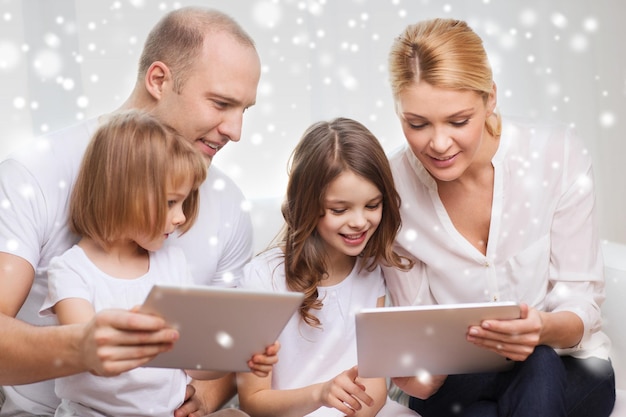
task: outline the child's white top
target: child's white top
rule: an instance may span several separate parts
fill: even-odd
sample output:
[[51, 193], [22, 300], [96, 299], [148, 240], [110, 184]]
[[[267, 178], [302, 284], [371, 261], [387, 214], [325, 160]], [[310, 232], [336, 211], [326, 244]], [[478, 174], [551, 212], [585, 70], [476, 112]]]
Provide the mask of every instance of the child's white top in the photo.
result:
[[[370, 272], [364, 268], [360, 270], [363, 259], [357, 258], [354, 268], [340, 284], [318, 287], [319, 298], [324, 304], [322, 310], [310, 310], [321, 322], [322, 328], [314, 328], [305, 323], [298, 312], [294, 314], [279, 337], [281, 348], [278, 354], [279, 360], [272, 370], [272, 389], [282, 390], [299, 388], [327, 381], [357, 364], [355, 313], [362, 308], [376, 307], [378, 298], [386, 295], [381, 271], [379, 267]], [[280, 292], [288, 291], [286, 282], [282, 250], [275, 248], [256, 256], [244, 269], [244, 277], [239, 285], [246, 288]], [[382, 409], [378, 416], [417, 415], [389, 399], [384, 409], [389, 411], [386, 415]], [[322, 407], [307, 416], [344, 416], [338, 410]]]
[[[115, 377], [99, 377], [86, 372], [62, 378], [56, 379], [55, 392], [63, 400], [57, 411], [56, 416], [70, 416], [93, 417], [107, 415], [119, 417], [136, 417], [140, 413], [145, 415], [171, 417], [175, 409], [183, 403], [187, 384], [190, 380], [182, 369], [138, 368]], [[155, 283], [179, 284], [183, 285], [191, 283], [184, 255], [181, 249], [173, 247], [150, 253], [150, 266], [147, 274], [135, 279], [119, 279], [105, 274], [92, 263], [80, 247], [74, 246], [62, 255], [52, 259], [48, 269], [50, 291], [41, 311], [42, 316], [52, 314], [50, 308], [59, 301], [68, 298], [80, 298], [88, 300], [97, 311], [108, 308], [120, 308], [127, 309], [142, 304], [149, 291]]]

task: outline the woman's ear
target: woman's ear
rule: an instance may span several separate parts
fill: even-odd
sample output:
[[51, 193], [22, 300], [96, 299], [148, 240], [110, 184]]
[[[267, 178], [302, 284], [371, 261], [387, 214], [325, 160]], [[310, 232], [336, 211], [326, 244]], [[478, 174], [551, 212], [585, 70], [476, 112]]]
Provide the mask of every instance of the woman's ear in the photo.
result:
[[162, 61], [156, 61], [151, 64], [146, 73], [145, 78], [145, 85], [146, 89], [155, 99], [159, 100], [161, 97], [165, 88], [166, 83], [171, 80], [171, 74], [169, 68]]
[[492, 89], [488, 96], [486, 105], [487, 111], [487, 116], [489, 116], [495, 112], [495, 110], [497, 103], [497, 87], [494, 81], [492, 84]]

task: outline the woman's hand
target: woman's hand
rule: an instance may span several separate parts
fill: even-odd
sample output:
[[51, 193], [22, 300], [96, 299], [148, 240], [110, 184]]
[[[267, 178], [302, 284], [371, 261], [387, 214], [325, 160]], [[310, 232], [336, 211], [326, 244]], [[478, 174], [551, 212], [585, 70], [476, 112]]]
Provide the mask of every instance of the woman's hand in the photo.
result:
[[528, 306], [527, 304], [521, 304], [521, 314], [519, 319], [505, 320], [484, 320], [480, 326], [471, 326], [468, 331], [467, 340], [477, 346], [493, 351], [500, 355], [515, 361], [524, 361], [532, 354], [536, 346], [541, 344], [542, 336], [544, 328], [544, 321], [541, 313], [537, 310]]

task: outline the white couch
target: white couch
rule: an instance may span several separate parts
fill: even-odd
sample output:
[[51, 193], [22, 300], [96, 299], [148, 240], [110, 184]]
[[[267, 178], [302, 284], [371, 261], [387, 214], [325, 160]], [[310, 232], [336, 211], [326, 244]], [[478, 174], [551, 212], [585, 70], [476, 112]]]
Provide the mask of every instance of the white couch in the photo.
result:
[[610, 337], [612, 342], [612, 348], [611, 357], [616, 374], [617, 400], [611, 417], [626, 417], [626, 334], [623, 329], [626, 322], [626, 305], [624, 301], [626, 297], [626, 245], [612, 242], [603, 242], [603, 252], [605, 263], [606, 299], [603, 306], [604, 324], [604, 329]]
[[[626, 417], [626, 333], [623, 329], [626, 322], [626, 304], [622, 304], [626, 299], [626, 245], [610, 242], [603, 242], [602, 246], [605, 263], [606, 292], [607, 297], [603, 306], [604, 322], [604, 329], [612, 339], [612, 352], [611, 356], [615, 370], [618, 397], [612, 417]], [[251, 214], [255, 235], [255, 252], [262, 250], [275, 236], [282, 225], [282, 218], [280, 210], [280, 199], [276, 198], [258, 199], [251, 201]]]

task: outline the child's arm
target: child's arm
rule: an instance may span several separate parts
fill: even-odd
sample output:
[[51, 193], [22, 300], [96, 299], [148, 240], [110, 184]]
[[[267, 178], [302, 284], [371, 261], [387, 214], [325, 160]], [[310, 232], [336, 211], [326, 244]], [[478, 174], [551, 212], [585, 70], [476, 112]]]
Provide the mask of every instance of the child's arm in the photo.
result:
[[[278, 359], [277, 354], [280, 348], [279, 342], [275, 342], [271, 345], [267, 346], [263, 353], [254, 354], [248, 362], [249, 367], [254, 374], [260, 377], [264, 377], [268, 376], [272, 369], [273, 365], [277, 363]], [[217, 379], [224, 376], [229, 372], [197, 370], [186, 370], [187, 374], [194, 379], [202, 380], [213, 379]]]
[[448, 375], [434, 375], [427, 378], [418, 379], [417, 377], [403, 377], [391, 378], [392, 382], [399, 388], [406, 393], [414, 397], [421, 399], [426, 399], [435, 394], [445, 381]]
[[95, 311], [92, 305], [88, 300], [81, 298], [66, 298], [57, 302], [52, 309], [56, 315], [60, 324], [69, 324], [88, 323], [95, 315]]
[[254, 417], [270, 417], [279, 415], [283, 417], [300, 417], [308, 414], [323, 406], [334, 408], [349, 416], [367, 417], [375, 416], [386, 401], [387, 389], [384, 379], [362, 379], [358, 377], [358, 371], [356, 366], [324, 383], [310, 385], [299, 389], [283, 390], [271, 390], [271, 374], [264, 378], [260, 378], [251, 373], [237, 374], [237, 380], [239, 397], [241, 409]]

